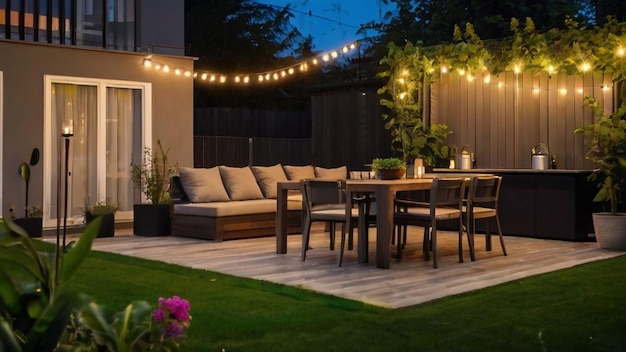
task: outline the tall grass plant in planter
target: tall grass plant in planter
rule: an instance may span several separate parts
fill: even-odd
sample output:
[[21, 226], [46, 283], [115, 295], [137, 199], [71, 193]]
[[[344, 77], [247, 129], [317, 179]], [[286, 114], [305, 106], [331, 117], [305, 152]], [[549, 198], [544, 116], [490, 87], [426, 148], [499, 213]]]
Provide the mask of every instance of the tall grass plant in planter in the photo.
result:
[[169, 148], [165, 151], [159, 139], [157, 142], [158, 149], [154, 154], [148, 147], [144, 151], [142, 162], [138, 164], [134, 163], [131, 166], [131, 179], [135, 186], [145, 195], [148, 203], [134, 204], [134, 212], [133, 231], [135, 235], [144, 236], [167, 236], [171, 234], [171, 198], [169, 194], [170, 179], [174, 174], [174, 169], [169, 163], [168, 156]]
[[575, 133], [583, 134], [588, 148], [586, 158], [591, 160], [597, 167], [589, 177], [590, 181], [598, 183], [598, 192], [593, 201], [609, 204], [608, 212], [601, 212], [592, 214], [596, 239], [600, 247], [607, 249], [626, 250], [626, 218], [624, 198], [626, 183], [626, 104], [622, 104], [613, 114], [605, 114], [597, 101], [591, 97], [586, 97], [585, 101], [597, 118], [596, 122], [576, 129]]

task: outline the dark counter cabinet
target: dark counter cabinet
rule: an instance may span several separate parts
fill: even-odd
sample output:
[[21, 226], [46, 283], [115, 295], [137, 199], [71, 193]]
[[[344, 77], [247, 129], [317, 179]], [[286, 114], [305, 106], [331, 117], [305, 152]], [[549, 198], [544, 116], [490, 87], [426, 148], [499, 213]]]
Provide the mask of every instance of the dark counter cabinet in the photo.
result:
[[[587, 176], [592, 172], [587, 170], [541, 170], [519, 169], [477, 169], [467, 170], [435, 169], [436, 172], [490, 173], [503, 176], [502, 186], [500, 194], [500, 215], [502, 230], [505, 235], [512, 235], [539, 238], [578, 241], [585, 241], [594, 240], [591, 212], [599, 211], [597, 204], [592, 201], [596, 192], [595, 185], [587, 180]], [[483, 224], [478, 224], [478, 231], [484, 231]]]

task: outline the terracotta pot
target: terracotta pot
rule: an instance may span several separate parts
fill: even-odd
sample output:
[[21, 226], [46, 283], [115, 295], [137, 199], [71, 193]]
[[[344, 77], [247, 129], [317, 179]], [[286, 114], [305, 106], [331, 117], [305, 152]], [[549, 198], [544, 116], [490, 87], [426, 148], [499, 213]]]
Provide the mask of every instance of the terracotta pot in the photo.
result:
[[381, 169], [377, 170], [377, 177], [380, 179], [388, 180], [393, 179], [399, 179], [403, 177], [405, 173], [405, 169], [404, 168], [402, 169]]
[[626, 250], [626, 213], [618, 213], [614, 215], [608, 212], [603, 213], [593, 213], [592, 215], [595, 232], [595, 236], [599, 247], [604, 249], [621, 250]]

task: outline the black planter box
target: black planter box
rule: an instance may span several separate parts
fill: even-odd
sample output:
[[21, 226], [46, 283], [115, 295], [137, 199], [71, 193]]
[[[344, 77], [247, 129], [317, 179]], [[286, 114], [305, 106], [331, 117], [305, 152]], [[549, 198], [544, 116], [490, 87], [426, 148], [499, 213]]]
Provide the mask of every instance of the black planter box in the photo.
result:
[[42, 237], [42, 217], [32, 217], [30, 218], [18, 218], [14, 219], [14, 222], [25, 230], [29, 235], [29, 237], [33, 238]]
[[134, 204], [134, 211], [133, 232], [135, 235], [152, 237], [157, 236], [167, 236], [171, 235], [171, 226], [170, 205], [166, 204]]
[[[97, 237], [113, 237], [115, 229], [115, 221], [114, 212], [109, 214], [102, 214], [103, 218], [101, 222], [100, 227], [98, 231]], [[94, 215], [89, 212], [85, 212], [85, 219], [88, 224], [95, 219], [99, 215]]]

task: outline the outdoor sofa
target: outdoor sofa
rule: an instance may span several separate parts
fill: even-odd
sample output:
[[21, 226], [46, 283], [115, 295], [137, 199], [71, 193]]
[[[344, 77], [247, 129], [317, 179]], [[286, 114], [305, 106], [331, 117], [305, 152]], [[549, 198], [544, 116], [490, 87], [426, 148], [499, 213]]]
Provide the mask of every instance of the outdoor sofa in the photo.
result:
[[[172, 235], [219, 241], [233, 239], [269, 236], [276, 235], [277, 181], [297, 181], [308, 178], [346, 178], [347, 170], [346, 166], [329, 169], [311, 166], [297, 166], [276, 164], [272, 166], [256, 166], [234, 167], [221, 165], [210, 168], [199, 168], [179, 167], [179, 175], [172, 178], [171, 193], [173, 200]], [[302, 220], [302, 195], [296, 191], [288, 196], [287, 233], [300, 233]]]

